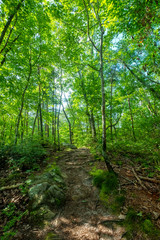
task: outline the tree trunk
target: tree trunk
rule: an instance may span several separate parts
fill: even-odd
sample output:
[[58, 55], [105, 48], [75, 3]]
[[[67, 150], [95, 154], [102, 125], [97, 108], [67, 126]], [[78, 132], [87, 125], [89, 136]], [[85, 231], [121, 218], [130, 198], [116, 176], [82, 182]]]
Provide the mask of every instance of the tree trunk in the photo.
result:
[[21, 142], [23, 142], [24, 130], [24, 125], [23, 116], [21, 116]]
[[69, 119], [64, 108], [63, 103], [62, 105], [64, 114], [68, 123], [69, 127], [70, 140], [70, 144], [73, 144], [72, 138], [73, 134], [70, 120]]
[[43, 140], [43, 125], [42, 112], [41, 102], [40, 100], [39, 108], [40, 122], [40, 130], [41, 136], [41, 140]]
[[113, 78], [111, 78], [111, 96], [110, 111], [110, 129], [111, 137], [111, 141], [113, 141], [113, 119], [112, 115], [113, 107]]
[[35, 118], [34, 121], [32, 131], [32, 137], [34, 135], [35, 125], [36, 125], [36, 121], [38, 117], [39, 107], [39, 103], [38, 105]]
[[96, 132], [95, 121], [93, 113], [93, 110], [91, 110], [90, 119], [91, 123], [92, 137], [95, 142], [96, 140]]
[[26, 86], [23, 91], [21, 102], [21, 105], [19, 113], [17, 122], [16, 127], [15, 138], [15, 142], [14, 142], [16, 146], [17, 142], [19, 133], [19, 127], [21, 118], [24, 105], [25, 95], [26, 92], [28, 88], [29, 82], [31, 77], [32, 69], [31, 61], [31, 57], [30, 56], [29, 63], [29, 73], [27, 81]]
[[[87, 16], [87, 29], [88, 37], [94, 48], [99, 54], [100, 60], [100, 68], [99, 73], [100, 71], [101, 84], [101, 88], [102, 104], [101, 108], [102, 114], [102, 154], [107, 167], [109, 172], [114, 172], [114, 171], [109, 161], [108, 157], [106, 153], [106, 121], [105, 104], [105, 88], [104, 77], [103, 58], [103, 45], [104, 31], [98, 11], [96, 12], [93, 5], [91, 3], [92, 9], [93, 7], [94, 14], [98, 22], [100, 30], [100, 48], [97, 48], [96, 44], [93, 41], [90, 35], [90, 27], [89, 14], [87, 6], [85, 0], [83, 0]], [[97, 0], [97, 5], [99, 5], [99, 3]]]
[[130, 98], [128, 98], [128, 102], [130, 113], [131, 120], [132, 126], [132, 132], [134, 141], [136, 141], [136, 139], [134, 127], [134, 122], [132, 110], [130, 100]]
[[[48, 122], [45, 122], [45, 134], [48, 139], [49, 139], [49, 126]], [[47, 112], [48, 114], [48, 103], [47, 101], [45, 105], [47, 106], [45, 107]]]

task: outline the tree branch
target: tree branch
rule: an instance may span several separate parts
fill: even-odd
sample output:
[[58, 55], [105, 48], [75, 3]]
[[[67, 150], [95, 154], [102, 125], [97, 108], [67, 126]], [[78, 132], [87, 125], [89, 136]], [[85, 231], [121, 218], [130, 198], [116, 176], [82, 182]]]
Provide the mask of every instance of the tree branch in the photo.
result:
[[120, 59], [125, 66], [137, 80], [144, 86], [148, 88], [151, 92], [155, 94], [158, 99], [160, 99], [160, 95], [153, 87], [148, 85], [149, 84], [145, 84], [147, 83], [135, 73], [128, 65], [129, 64], [125, 64], [127, 63], [125, 62], [121, 59]]
[[83, 0], [84, 6], [85, 6], [85, 10], [87, 15], [87, 34], [89, 39], [93, 46], [96, 50], [96, 51], [100, 52], [100, 50], [98, 49], [90, 36], [90, 31], [89, 18], [88, 10], [86, 4], [85, 0]]
[[10, 15], [6, 24], [5, 25], [0, 37], [0, 46], [2, 42], [9, 27], [13, 19], [17, 12], [20, 8], [22, 3], [24, 0], [21, 0], [15, 9], [14, 13]]

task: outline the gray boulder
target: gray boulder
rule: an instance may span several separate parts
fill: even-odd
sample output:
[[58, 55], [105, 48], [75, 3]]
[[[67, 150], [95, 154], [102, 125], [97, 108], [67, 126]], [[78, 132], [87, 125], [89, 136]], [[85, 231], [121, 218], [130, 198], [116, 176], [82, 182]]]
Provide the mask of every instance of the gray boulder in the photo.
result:
[[31, 205], [31, 209], [33, 210], [37, 210], [41, 208], [41, 207], [45, 207], [53, 209], [55, 207], [59, 206], [64, 203], [65, 199], [65, 184], [63, 179], [61, 175], [53, 169], [52, 171], [46, 172], [41, 175], [35, 177], [29, 181], [28, 180], [30, 187], [28, 192]]

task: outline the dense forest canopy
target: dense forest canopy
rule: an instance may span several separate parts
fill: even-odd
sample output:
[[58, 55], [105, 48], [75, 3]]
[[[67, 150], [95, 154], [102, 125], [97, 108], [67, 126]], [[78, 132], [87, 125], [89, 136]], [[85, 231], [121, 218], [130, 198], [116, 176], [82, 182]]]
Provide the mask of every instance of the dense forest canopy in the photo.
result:
[[102, 147], [102, 154], [107, 164], [109, 164], [105, 149], [124, 148], [131, 146], [135, 149], [142, 149], [151, 153], [154, 164], [158, 165], [160, 124], [160, 107], [159, 103], [160, 95], [159, 67], [160, 57], [160, 2], [156, 0], [105, 0], [101, 1], [83, 0], [72, 1], [64, 0], [15, 0], [11, 1], [1, 0], [0, 5], [0, 99], [0, 142], [1, 146], [21, 144], [27, 139], [35, 139], [52, 142], [58, 150], [62, 143], [73, 143], [80, 146], [93, 142]]

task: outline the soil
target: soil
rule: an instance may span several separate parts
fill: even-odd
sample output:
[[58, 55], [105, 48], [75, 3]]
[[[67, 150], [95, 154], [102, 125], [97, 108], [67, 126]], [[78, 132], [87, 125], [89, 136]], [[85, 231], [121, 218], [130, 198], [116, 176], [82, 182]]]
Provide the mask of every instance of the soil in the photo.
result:
[[[52, 240], [50, 239], [59, 240], [125, 240], [124, 234], [127, 231], [117, 223], [125, 217], [128, 207], [133, 207], [137, 211], [147, 215], [149, 214], [157, 226], [160, 227], [160, 212], [159, 189], [158, 183], [156, 184], [142, 181], [147, 190], [144, 190], [135, 177], [132, 171], [132, 166], [127, 162], [126, 164], [126, 159], [121, 159], [124, 164], [122, 162], [121, 166], [113, 165], [114, 169], [118, 174], [120, 179], [120, 186], [126, 193], [126, 199], [125, 204], [119, 216], [113, 215], [109, 209], [109, 206], [106, 208], [99, 198], [99, 192], [97, 188], [93, 186], [91, 177], [89, 173], [94, 166], [102, 169], [106, 169], [104, 162], [101, 161], [97, 162], [86, 147], [78, 149], [54, 153], [50, 161], [52, 162], [56, 160], [58, 166], [59, 166], [67, 184], [66, 200], [65, 204], [57, 212], [57, 214], [54, 220], [46, 223], [44, 227], [38, 226], [34, 226], [28, 222], [28, 220], [24, 218], [17, 226], [18, 232], [14, 239], [34, 240]], [[17, 188], [12, 190], [8, 190], [1, 193], [0, 199], [5, 200], [5, 204], [12, 199], [9, 196], [14, 195], [13, 199], [18, 199], [20, 208], [24, 207], [22, 203], [24, 201], [27, 207], [28, 198], [20, 198]], [[143, 239], [138, 236], [132, 239], [137, 240]]]

